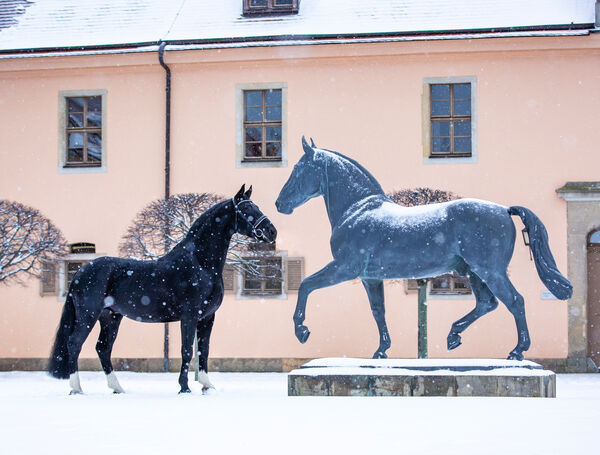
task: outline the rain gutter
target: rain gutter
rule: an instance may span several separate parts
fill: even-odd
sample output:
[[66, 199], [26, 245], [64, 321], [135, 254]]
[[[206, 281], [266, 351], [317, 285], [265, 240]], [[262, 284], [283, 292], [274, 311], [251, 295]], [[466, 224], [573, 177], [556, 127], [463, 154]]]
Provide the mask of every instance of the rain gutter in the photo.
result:
[[[166, 74], [165, 89], [166, 98], [165, 111], [165, 165], [164, 174], [165, 178], [164, 183], [164, 197], [166, 201], [170, 196], [170, 144], [171, 122], [171, 72], [169, 67], [165, 64], [164, 57], [164, 52], [167, 42], [160, 42], [158, 49], [158, 57], [160, 65], [164, 68]], [[165, 372], [169, 372], [169, 324], [164, 322], [163, 367]]]

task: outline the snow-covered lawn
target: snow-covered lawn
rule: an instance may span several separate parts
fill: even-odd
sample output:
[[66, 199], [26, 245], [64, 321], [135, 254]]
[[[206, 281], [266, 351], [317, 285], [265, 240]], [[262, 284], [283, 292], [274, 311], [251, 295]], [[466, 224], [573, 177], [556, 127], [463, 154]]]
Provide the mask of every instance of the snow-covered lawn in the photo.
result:
[[600, 374], [558, 376], [556, 399], [528, 398], [437, 398], [287, 397], [287, 374], [213, 373], [209, 376], [218, 389], [202, 396], [199, 384], [191, 382], [192, 394], [178, 395], [177, 375], [156, 373], [117, 373], [127, 394], [113, 395], [106, 386], [103, 373], [97, 372], [82, 372], [81, 380], [85, 395], [68, 396], [68, 382], [55, 380], [40, 372], [0, 372], [0, 454], [103, 454], [176, 454], [187, 453], [210, 454], [358, 454], [381, 453], [417, 455], [430, 454], [527, 454], [563, 454], [596, 453], [600, 448], [598, 436], [600, 427]]

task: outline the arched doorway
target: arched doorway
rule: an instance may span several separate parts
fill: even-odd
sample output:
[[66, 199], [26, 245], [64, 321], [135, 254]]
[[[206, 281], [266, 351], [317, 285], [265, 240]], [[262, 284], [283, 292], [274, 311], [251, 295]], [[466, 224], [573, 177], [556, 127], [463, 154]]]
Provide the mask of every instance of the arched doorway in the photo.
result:
[[587, 319], [588, 351], [589, 355], [598, 367], [600, 364], [600, 229], [591, 233], [588, 238], [587, 247], [587, 278], [588, 284], [587, 291]]

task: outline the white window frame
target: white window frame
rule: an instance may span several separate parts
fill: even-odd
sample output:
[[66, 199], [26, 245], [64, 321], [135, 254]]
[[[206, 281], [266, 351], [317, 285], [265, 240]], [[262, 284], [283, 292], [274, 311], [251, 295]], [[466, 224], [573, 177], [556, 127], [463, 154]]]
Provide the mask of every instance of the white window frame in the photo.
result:
[[[236, 115], [235, 121], [236, 125], [236, 135], [235, 162], [236, 168], [262, 168], [287, 167], [287, 113], [288, 109], [287, 102], [287, 82], [273, 83], [241, 83], [236, 85], [235, 101], [236, 105], [235, 111]], [[281, 160], [275, 161], [244, 161], [244, 91], [253, 90], [268, 90], [273, 89], [281, 90], [282, 94], [282, 114], [281, 121], [282, 125], [281, 152]]]

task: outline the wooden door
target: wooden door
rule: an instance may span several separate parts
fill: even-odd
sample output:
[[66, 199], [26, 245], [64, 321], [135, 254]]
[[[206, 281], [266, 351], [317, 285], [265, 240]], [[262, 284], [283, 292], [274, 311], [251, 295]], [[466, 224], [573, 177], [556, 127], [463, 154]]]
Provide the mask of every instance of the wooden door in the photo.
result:
[[600, 366], [600, 243], [589, 243], [587, 251], [588, 279], [587, 314], [588, 318], [588, 350], [589, 354], [596, 366]]

